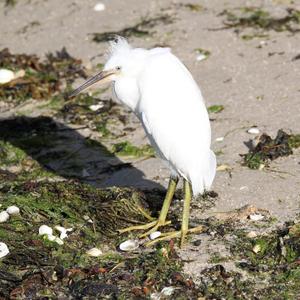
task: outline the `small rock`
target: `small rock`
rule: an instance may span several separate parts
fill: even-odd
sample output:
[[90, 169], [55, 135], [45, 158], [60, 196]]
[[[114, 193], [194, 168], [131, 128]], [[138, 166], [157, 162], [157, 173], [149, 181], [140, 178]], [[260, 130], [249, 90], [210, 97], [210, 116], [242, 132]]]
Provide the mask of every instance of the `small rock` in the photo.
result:
[[50, 227], [46, 225], [41, 225], [39, 228], [39, 235], [53, 235], [53, 229]]
[[4, 84], [9, 82], [13, 80], [15, 77], [15, 75], [13, 71], [6, 69], [0, 69], [0, 84]]
[[120, 247], [120, 250], [127, 252], [133, 251], [139, 248], [139, 244], [138, 241], [134, 240], [128, 240], [120, 244], [119, 249]]
[[100, 12], [98, 11], [104, 11], [106, 7], [104, 6], [106, 5], [100, 2], [98, 3], [94, 6], [94, 11]]
[[4, 223], [5, 222], [9, 219], [9, 215], [6, 211], [2, 211], [1, 213], [0, 211], [0, 223]]
[[246, 131], [250, 134], [258, 135], [260, 132], [258, 128], [257, 127], [253, 127], [249, 129]]
[[261, 220], [265, 217], [263, 215], [259, 214], [253, 214], [249, 215], [250, 220], [257, 221]]
[[0, 258], [1, 258], [7, 255], [8, 253], [9, 255], [9, 250], [6, 244], [2, 242], [0, 242]]
[[257, 233], [254, 231], [250, 231], [246, 236], [249, 238], [253, 238], [257, 237]]
[[90, 250], [86, 251], [86, 254], [90, 256], [97, 257], [103, 254], [103, 253], [100, 249], [96, 248], [91, 248]]
[[160, 231], [156, 231], [152, 233], [151, 232], [150, 236], [149, 236], [151, 240], [153, 240], [157, 238], [161, 235], [161, 232]]
[[7, 213], [11, 215], [16, 215], [20, 213], [20, 209], [16, 206], [9, 206], [6, 210]]

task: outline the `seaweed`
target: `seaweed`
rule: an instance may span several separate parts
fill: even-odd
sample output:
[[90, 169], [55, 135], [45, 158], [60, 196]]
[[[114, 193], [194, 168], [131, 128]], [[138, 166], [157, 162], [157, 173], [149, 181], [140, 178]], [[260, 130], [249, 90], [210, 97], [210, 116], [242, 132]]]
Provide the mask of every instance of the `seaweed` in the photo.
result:
[[151, 30], [151, 29], [160, 24], [164, 24], [165, 25], [173, 23], [174, 19], [171, 16], [167, 15], [160, 15], [162, 16], [158, 16], [151, 18], [144, 18], [140, 21], [134, 25], [130, 26], [127, 27], [118, 31], [113, 31], [101, 33], [94, 33], [92, 34], [93, 38], [93, 41], [99, 43], [106, 42], [112, 39], [117, 35], [127, 38], [134, 37], [142, 37], [154, 34]]
[[248, 154], [242, 154], [243, 160], [243, 165], [247, 166], [252, 169], [257, 169], [263, 164], [268, 165], [269, 161], [276, 159], [279, 157], [286, 156], [293, 154], [292, 149], [300, 146], [300, 140], [299, 135], [289, 135], [281, 129], [277, 131], [277, 136], [273, 139], [268, 135], [264, 133], [259, 137], [259, 141], [255, 147], [253, 147], [253, 141], [248, 142], [250, 145], [250, 149]]

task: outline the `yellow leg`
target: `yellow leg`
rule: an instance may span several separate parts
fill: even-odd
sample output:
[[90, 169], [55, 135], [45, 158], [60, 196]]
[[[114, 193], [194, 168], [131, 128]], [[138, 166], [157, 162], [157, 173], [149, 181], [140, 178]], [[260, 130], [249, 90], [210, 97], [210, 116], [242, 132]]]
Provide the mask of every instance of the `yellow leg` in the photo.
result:
[[184, 180], [184, 203], [182, 220], [181, 229], [181, 240], [180, 245], [182, 249], [183, 246], [185, 241], [186, 235], [188, 231], [189, 220], [190, 210], [190, 204], [192, 197], [192, 188], [190, 183], [186, 180]]
[[152, 222], [146, 224], [128, 227], [117, 231], [121, 232], [119, 233], [124, 233], [129, 231], [138, 230], [146, 230], [150, 228], [152, 228], [141, 236], [143, 237], [146, 236], [153, 232], [154, 232], [161, 226], [163, 226], [171, 223], [170, 221], [166, 221], [166, 219], [170, 205], [174, 195], [178, 181], [178, 177], [171, 177], [169, 183], [167, 192], [158, 220], [156, 220]]
[[186, 237], [187, 233], [199, 233], [204, 231], [204, 226], [199, 226], [195, 228], [190, 229], [188, 228], [189, 220], [190, 204], [192, 197], [192, 189], [191, 185], [188, 181], [184, 180], [184, 191], [185, 195], [184, 202], [183, 213], [181, 229], [180, 231], [176, 231], [165, 233], [164, 233], [158, 238], [154, 240], [147, 243], [146, 242], [146, 246], [151, 246], [156, 243], [160, 241], [168, 240], [174, 238], [180, 237], [181, 238], [180, 245], [181, 249], [183, 247]]

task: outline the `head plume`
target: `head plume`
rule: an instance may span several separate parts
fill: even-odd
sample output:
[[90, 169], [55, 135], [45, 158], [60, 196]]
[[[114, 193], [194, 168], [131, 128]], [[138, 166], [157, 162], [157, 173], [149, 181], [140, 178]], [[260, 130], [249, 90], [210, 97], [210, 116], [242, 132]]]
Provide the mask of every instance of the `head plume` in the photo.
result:
[[113, 39], [109, 43], [110, 47], [109, 48], [109, 55], [110, 57], [116, 54], [125, 53], [131, 49], [131, 47], [125, 38], [121, 37], [122, 36], [115, 35]]

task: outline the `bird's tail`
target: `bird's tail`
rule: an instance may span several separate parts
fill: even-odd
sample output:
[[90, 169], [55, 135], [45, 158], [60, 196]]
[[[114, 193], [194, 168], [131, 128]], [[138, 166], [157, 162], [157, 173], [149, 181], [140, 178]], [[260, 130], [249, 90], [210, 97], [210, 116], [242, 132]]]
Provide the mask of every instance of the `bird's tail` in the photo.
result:
[[204, 156], [206, 158], [202, 160], [200, 167], [199, 165], [197, 169], [196, 168], [192, 174], [190, 174], [190, 179], [192, 184], [193, 194], [196, 195], [204, 193], [204, 191], [206, 191], [210, 190], [213, 181], [216, 173], [216, 157], [214, 153], [214, 152], [209, 149], [209, 154]]

